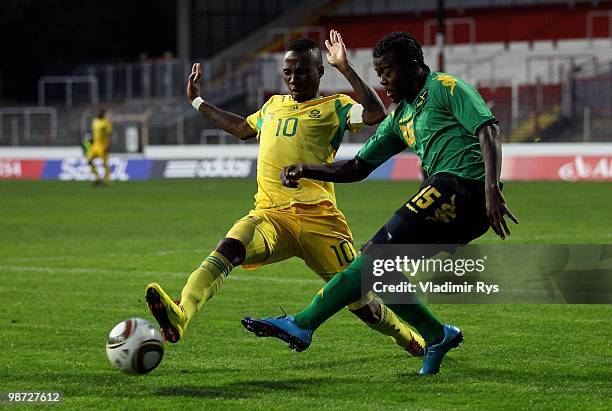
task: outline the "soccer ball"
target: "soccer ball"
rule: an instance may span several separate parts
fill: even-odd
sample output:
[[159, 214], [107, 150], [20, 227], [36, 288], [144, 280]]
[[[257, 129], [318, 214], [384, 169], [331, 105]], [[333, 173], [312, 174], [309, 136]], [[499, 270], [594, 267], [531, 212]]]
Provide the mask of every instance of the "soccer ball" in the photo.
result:
[[148, 373], [155, 369], [162, 360], [164, 351], [164, 343], [160, 331], [146, 320], [139, 318], [133, 318], [121, 322], [112, 329], [108, 337], [106, 344], [106, 350], [107, 356], [111, 364], [116, 368], [125, 373], [133, 375], [140, 375]]

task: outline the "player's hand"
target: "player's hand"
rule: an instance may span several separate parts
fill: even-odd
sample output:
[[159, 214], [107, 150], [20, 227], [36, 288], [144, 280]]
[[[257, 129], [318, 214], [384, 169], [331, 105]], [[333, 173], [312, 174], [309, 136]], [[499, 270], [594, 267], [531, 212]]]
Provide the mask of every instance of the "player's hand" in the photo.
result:
[[509, 230], [505, 220], [505, 215], [516, 224], [519, 223], [518, 219], [511, 213], [507, 206], [503, 195], [498, 185], [491, 188], [487, 188], [485, 192], [486, 202], [486, 212], [492, 228], [496, 234], [500, 236], [501, 239], [505, 239], [506, 235], [510, 235], [510, 230]]
[[298, 180], [303, 177], [304, 169], [304, 164], [294, 164], [289, 166], [284, 167], [282, 171], [280, 176], [282, 184], [287, 187], [292, 188], [297, 188], [299, 184], [298, 185]]
[[346, 47], [339, 32], [334, 30], [330, 30], [330, 34], [329, 38], [325, 42], [326, 47], [328, 51], [327, 58], [330, 65], [339, 69], [348, 66], [347, 51]]
[[190, 103], [197, 97], [199, 96], [200, 92], [199, 81], [201, 77], [202, 72], [201, 71], [200, 63], [195, 63], [192, 67], [192, 71], [188, 78], [187, 91], [187, 97]]

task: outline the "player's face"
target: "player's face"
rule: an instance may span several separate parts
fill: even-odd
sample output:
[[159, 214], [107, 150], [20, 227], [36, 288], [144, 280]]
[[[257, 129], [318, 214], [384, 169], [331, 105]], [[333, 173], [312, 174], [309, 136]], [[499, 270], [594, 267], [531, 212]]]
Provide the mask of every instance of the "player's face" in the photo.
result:
[[283, 78], [293, 99], [299, 102], [310, 100], [318, 95], [320, 79], [323, 73], [323, 67], [319, 67], [314, 60], [311, 53], [305, 52], [288, 51], [285, 55], [283, 62]]
[[374, 58], [374, 68], [387, 95], [394, 103], [398, 103], [405, 98], [409, 98], [412, 88], [412, 84], [417, 80], [417, 74], [410, 65], [400, 63], [393, 55], [384, 55], [378, 58]]

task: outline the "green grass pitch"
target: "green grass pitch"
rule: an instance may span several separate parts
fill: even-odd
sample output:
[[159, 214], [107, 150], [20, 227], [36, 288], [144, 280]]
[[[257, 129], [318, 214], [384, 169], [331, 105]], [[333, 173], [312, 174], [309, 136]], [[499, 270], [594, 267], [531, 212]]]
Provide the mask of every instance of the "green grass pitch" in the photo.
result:
[[[432, 307], [442, 320], [462, 326], [467, 341], [448, 356], [439, 375], [429, 379], [416, 376], [421, 362], [398, 350], [390, 341], [367, 328], [346, 311], [334, 317], [318, 331], [310, 349], [297, 355], [278, 340], [254, 338], [238, 322], [243, 315], [279, 315], [281, 306], [291, 314], [306, 304], [322, 284], [297, 258], [252, 272], [235, 269], [216, 297], [195, 317], [182, 343], [168, 347], [161, 366], [148, 376], [130, 377], [110, 368], [103, 348], [107, 333], [118, 321], [137, 316], [152, 320], [142, 300], [145, 284], [156, 280], [177, 296], [188, 275], [232, 225], [251, 208], [255, 180], [169, 180], [117, 183], [106, 189], [92, 189], [89, 183], [0, 181], [0, 391], [63, 391], [63, 409], [276, 409], [280, 408], [385, 409], [609, 409], [612, 396], [611, 306], [597, 305], [440, 305]], [[521, 221], [508, 241], [519, 243], [612, 243], [612, 191], [609, 184], [532, 183], [508, 183], [504, 192], [512, 210]], [[418, 185], [404, 182], [367, 182], [337, 187], [339, 206], [347, 216], [358, 244], [365, 242]], [[502, 242], [489, 233], [480, 242]]]

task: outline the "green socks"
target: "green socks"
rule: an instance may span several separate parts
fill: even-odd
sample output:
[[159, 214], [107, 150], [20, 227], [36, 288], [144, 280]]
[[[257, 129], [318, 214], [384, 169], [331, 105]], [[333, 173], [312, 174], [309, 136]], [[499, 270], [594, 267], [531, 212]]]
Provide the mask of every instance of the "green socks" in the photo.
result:
[[[337, 312], [347, 305], [359, 299], [361, 295], [361, 277], [362, 255], [360, 254], [344, 271], [335, 275], [317, 294], [309, 305], [295, 316], [295, 323], [299, 328], [314, 330]], [[425, 305], [419, 302], [418, 304], [388, 304], [389, 308], [393, 311], [403, 320], [415, 328], [424, 339], [428, 345], [436, 344], [442, 340], [444, 336], [443, 324], [437, 319]]]
[[362, 256], [358, 255], [352, 263], [342, 272], [335, 275], [317, 294], [309, 305], [295, 316], [295, 323], [301, 328], [313, 330], [317, 328], [330, 317], [347, 305], [355, 301], [359, 300], [361, 292], [361, 260]]

